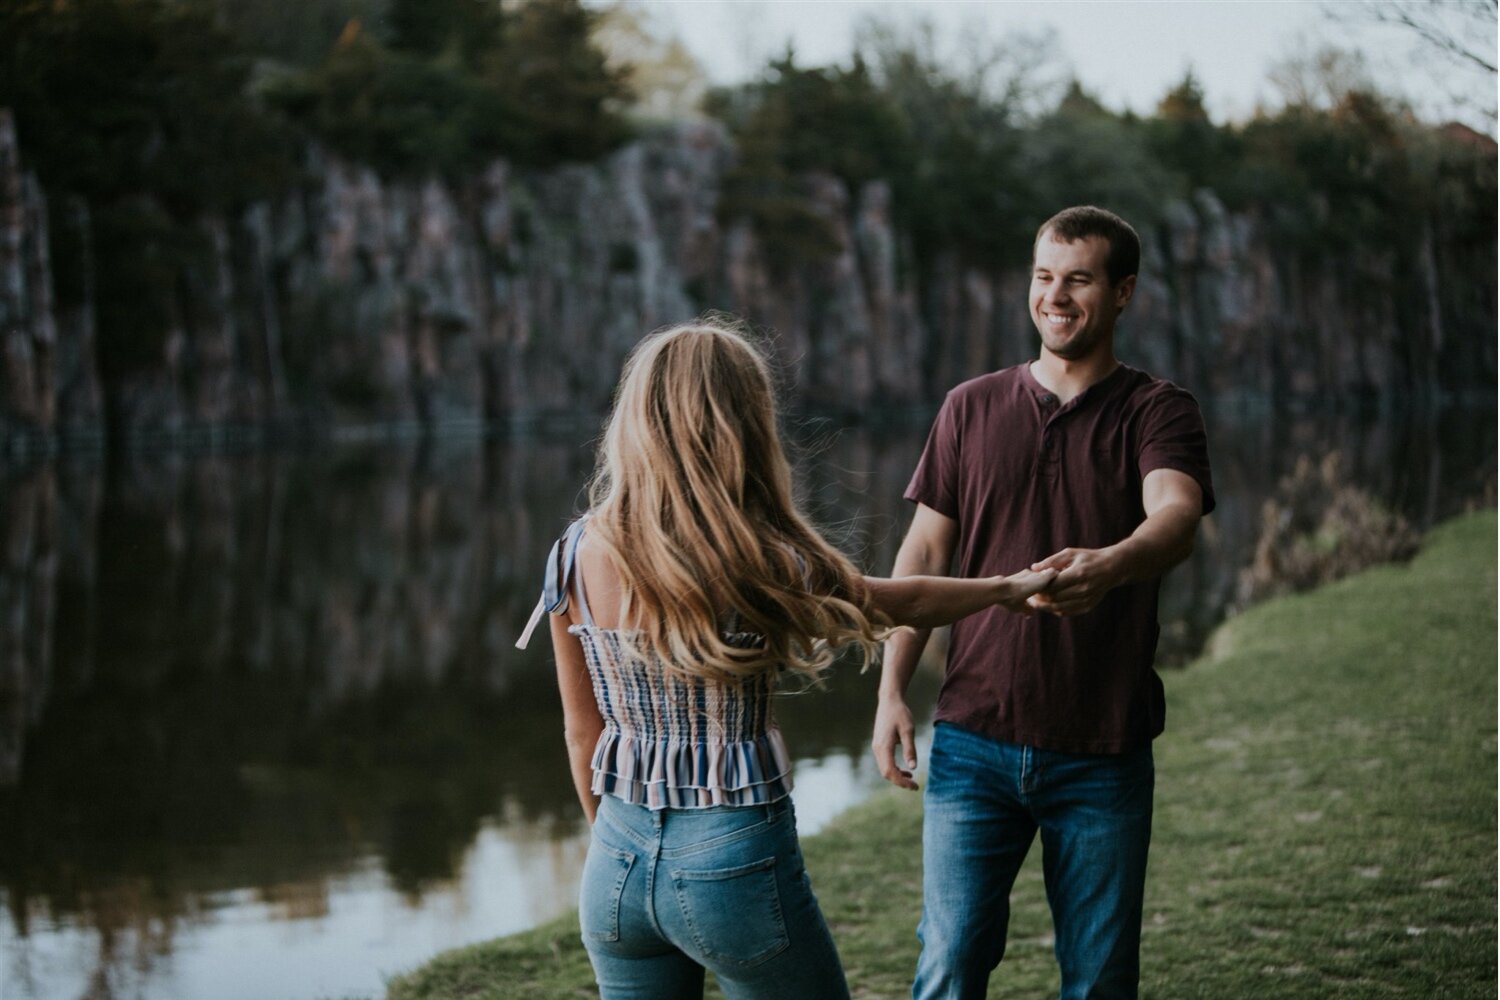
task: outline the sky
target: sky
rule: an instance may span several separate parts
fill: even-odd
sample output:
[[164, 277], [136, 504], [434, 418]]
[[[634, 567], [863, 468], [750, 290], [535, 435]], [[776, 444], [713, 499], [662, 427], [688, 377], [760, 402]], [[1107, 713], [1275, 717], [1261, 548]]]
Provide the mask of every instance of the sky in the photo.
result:
[[[1207, 109], [1217, 121], [1239, 121], [1251, 116], [1258, 105], [1279, 106], [1278, 92], [1266, 81], [1270, 65], [1289, 54], [1331, 44], [1360, 50], [1379, 85], [1404, 97], [1429, 121], [1456, 118], [1494, 135], [1495, 75], [1444, 69], [1442, 60], [1415, 54], [1412, 34], [1395, 27], [1359, 22], [1355, 0], [1197, 0], [1193, 2], [1143, 2], [1139, 0], [1051, 0], [1045, 3], [1014, 0], [634, 0], [656, 26], [681, 38], [714, 83], [735, 83], [751, 77], [790, 40], [802, 65], [848, 62], [856, 24], [871, 15], [901, 23], [930, 18], [942, 43], [961, 44], [963, 36], [1011, 37], [1021, 31], [1049, 53], [1049, 63], [1066, 78], [1069, 71], [1109, 108], [1148, 113], [1190, 67], [1206, 92]], [[1456, 107], [1447, 95], [1459, 91], [1475, 108]], [[1480, 48], [1495, 51], [1495, 24]]]

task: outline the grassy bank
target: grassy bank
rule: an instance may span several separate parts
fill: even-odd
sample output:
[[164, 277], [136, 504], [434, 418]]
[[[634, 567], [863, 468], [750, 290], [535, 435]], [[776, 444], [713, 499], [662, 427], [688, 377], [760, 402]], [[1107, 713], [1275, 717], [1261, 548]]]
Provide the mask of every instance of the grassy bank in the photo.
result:
[[[1310, 594], [1270, 601], [1224, 624], [1199, 662], [1168, 678], [1169, 730], [1157, 743], [1157, 802], [1143, 948], [1143, 994], [1155, 998], [1492, 997], [1496, 995], [1496, 517], [1487, 511], [1437, 527], [1412, 564], [1377, 569]], [[892, 790], [851, 811], [804, 844], [810, 872], [837, 938], [856, 997], [896, 998], [907, 994], [916, 952], [914, 929], [920, 905], [920, 800]], [[387, 1000], [566, 998], [596, 995], [574, 920], [563, 920], [520, 935], [448, 953], [391, 983]], [[992, 983], [990, 997], [1037, 998], [1057, 988], [1037, 847], [1018, 881], [1008, 955]]]

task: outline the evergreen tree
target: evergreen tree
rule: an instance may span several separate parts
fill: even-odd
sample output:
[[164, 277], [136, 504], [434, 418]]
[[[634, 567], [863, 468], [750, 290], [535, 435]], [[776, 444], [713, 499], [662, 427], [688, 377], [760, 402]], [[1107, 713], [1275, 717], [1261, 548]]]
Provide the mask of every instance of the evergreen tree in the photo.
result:
[[389, 44], [353, 21], [323, 63], [309, 72], [283, 77], [267, 89], [270, 100], [339, 152], [398, 176], [430, 172], [462, 173], [500, 156], [534, 167], [595, 158], [615, 148], [629, 136], [621, 111], [626, 95], [622, 71], [610, 69], [590, 36], [596, 16], [574, 0], [533, 0], [511, 9], [476, 0], [393, 0]]
[[498, 0], [390, 0], [385, 17], [391, 49], [426, 57], [434, 57], [449, 49], [459, 52], [466, 65], [472, 66], [498, 46], [502, 28], [501, 9]]
[[1223, 174], [1239, 156], [1240, 151], [1231, 131], [1216, 126], [1210, 119], [1204, 103], [1205, 94], [1195, 75], [1190, 68], [1181, 80], [1166, 93], [1158, 104], [1155, 117], [1146, 122], [1146, 139], [1151, 152], [1166, 170], [1177, 176], [1180, 189], [1190, 190], [1213, 185], [1215, 179]]
[[[160, 364], [162, 340], [175, 312], [179, 274], [205, 250], [198, 222], [205, 213], [230, 209], [275, 191], [291, 179], [293, 159], [287, 136], [244, 95], [249, 64], [202, 6], [155, 0], [9, 0], [0, 6], [0, 104], [14, 110], [20, 147], [48, 190], [56, 290], [61, 302], [77, 302], [85, 292], [82, 246], [92, 245], [101, 370], [105, 376]], [[72, 196], [87, 204], [93, 230], [81, 240], [58, 214]]]
[[513, 122], [510, 134], [505, 136], [506, 153], [522, 162], [537, 164], [593, 159], [616, 147], [629, 136], [621, 112], [628, 97], [623, 71], [609, 67], [602, 51], [592, 42], [592, 30], [598, 16], [576, 0], [532, 0], [507, 13], [500, 45], [486, 58], [482, 76], [499, 99], [495, 109]]

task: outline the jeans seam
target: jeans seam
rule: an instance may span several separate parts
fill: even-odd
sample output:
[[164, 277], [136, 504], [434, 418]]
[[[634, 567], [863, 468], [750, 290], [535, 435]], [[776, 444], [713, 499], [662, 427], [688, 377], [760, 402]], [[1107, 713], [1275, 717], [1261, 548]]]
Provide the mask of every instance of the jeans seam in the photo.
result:
[[687, 858], [749, 838], [766, 832], [772, 825], [771, 821], [763, 819], [761, 821], [726, 834], [721, 835], [712, 839], [677, 848], [662, 848], [662, 857], [674, 860]]
[[667, 936], [658, 919], [655, 895], [656, 876], [662, 854], [661, 843], [664, 836], [663, 827], [657, 826], [657, 841], [649, 850], [645, 890], [646, 916], [656, 936], [662, 940], [667, 940]]
[[618, 941], [620, 936], [620, 921], [619, 916], [624, 886], [635, 861], [635, 855], [629, 852], [613, 848], [596, 839], [594, 846], [618, 863], [619, 870], [616, 875], [609, 897], [608, 914], [605, 931], [589, 931], [586, 936], [591, 940], [614, 943]]
[[641, 848], [650, 849], [651, 841], [626, 825], [610, 822], [602, 811], [596, 813], [595, 825], [603, 824], [606, 828], [634, 842]]

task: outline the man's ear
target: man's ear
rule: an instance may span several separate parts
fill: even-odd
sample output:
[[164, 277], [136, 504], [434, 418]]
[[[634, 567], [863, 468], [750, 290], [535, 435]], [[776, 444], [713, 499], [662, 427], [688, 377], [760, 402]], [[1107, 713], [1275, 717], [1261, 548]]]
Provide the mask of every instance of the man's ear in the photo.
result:
[[1115, 302], [1118, 309], [1123, 309], [1130, 300], [1136, 285], [1136, 275], [1129, 275], [1122, 279], [1118, 284], [1114, 286]]

